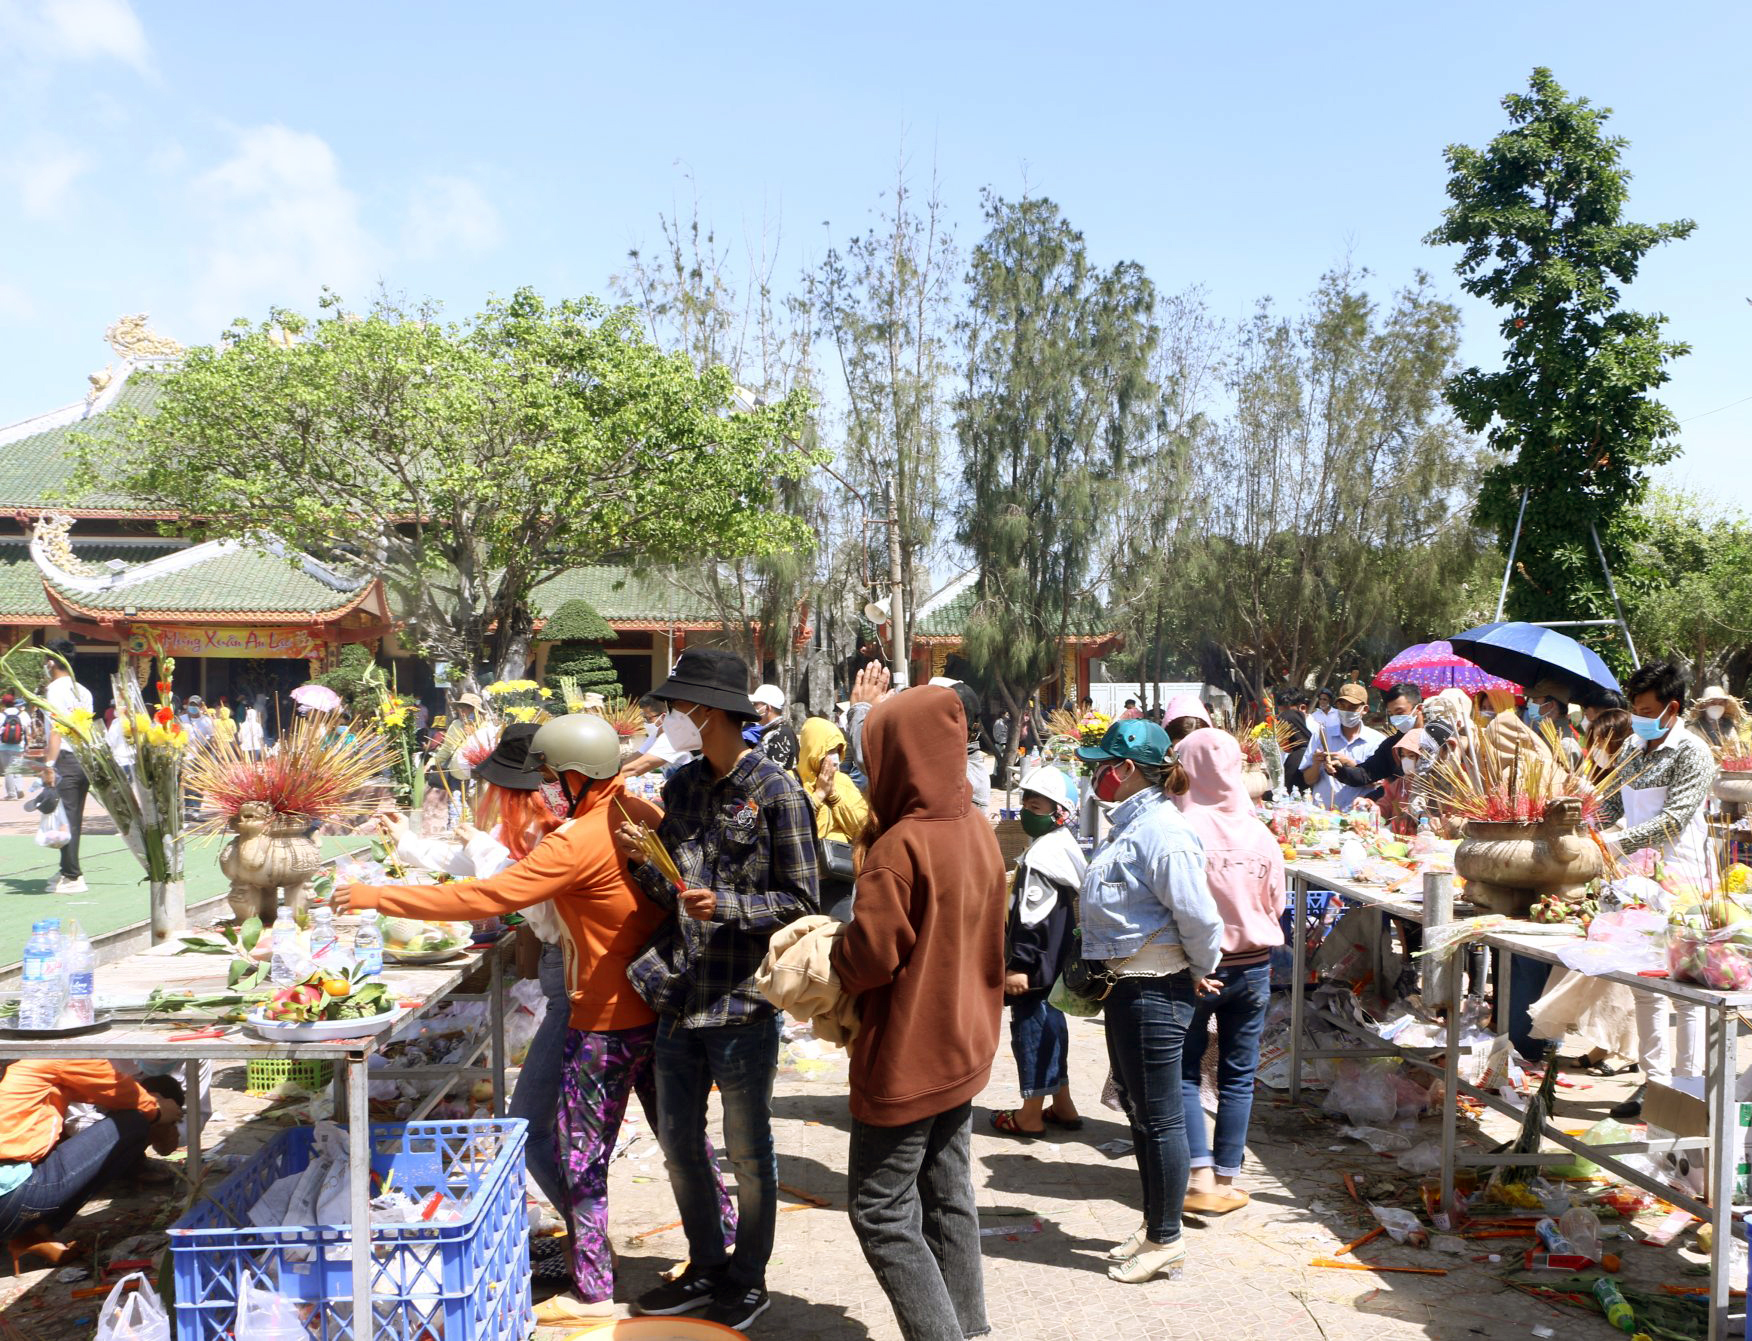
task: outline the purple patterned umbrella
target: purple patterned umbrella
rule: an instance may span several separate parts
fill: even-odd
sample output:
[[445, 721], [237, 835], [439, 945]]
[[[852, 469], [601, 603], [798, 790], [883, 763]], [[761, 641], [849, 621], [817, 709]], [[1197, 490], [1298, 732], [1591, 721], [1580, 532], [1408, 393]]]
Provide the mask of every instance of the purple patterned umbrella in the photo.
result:
[[1472, 693], [1495, 690], [1521, 694], [1521, 686], [1511, 681], [1491, 675], [1474, 663], [1456, 654], [1448, 641], [1440, 640], [1408, 647], [1395, 656], [1372, 681], [1375, 687], [1384, 689], [1399, 683], [1411, 683], [1427, 694], [1453, 687]]

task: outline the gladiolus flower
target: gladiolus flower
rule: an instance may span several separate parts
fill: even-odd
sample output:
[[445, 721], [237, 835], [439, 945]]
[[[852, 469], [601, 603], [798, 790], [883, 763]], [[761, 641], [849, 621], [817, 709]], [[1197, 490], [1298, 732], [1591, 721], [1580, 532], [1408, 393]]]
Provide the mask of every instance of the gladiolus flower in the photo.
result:
[[159, 694], [163, 695], [167, 695], [171, 693], [173, 688], [172, 684], [168, 681], [159, 680], [156, 684], [156, 688]]
[[165, 706], [158, 709], [153, 715], [155, 720], [162, 725], [170, 723], [175, 715], [169, 706]]

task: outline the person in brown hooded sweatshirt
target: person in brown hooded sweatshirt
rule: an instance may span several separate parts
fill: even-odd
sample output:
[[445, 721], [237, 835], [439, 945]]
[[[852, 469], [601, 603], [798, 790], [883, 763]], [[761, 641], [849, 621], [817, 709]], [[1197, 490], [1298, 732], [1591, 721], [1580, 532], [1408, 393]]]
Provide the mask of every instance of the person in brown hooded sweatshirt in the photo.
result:
[[905, 1341], [955, 1341], [988, 1333], [971, 1165], [971, 1100], [985, 1086], [998, 1043], [1003, 997], [1006, 894], [1003, 861], [989, 820], [973, 807], [964, 765], [967, 725], [959, 697], [949, 689], [923, 686], [886, 699], [871, 711], [862, 733], [869, 797], [878, 833], [865, 856], [857, 881], [856, 915], [832, 956], [843, 990], [858, 997], [863, 1025], [851, 1058], [849, 1216], [865, 1255], [893, 1307]]

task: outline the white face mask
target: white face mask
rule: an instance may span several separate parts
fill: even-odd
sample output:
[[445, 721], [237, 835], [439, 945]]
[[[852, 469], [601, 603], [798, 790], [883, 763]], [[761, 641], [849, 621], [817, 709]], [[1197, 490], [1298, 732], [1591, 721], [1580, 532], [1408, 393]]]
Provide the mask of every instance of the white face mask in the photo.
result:
[[1419, 761], [1413, 757], [1406, 757], [1402, 756], [1400, 761], [1401, 765], [1402, 773], [1406, 775], [1412, 775], [1416, 773]]
[[1340, 711], [1338, 715], [1341, 725], [1347, 728], [1353, 728], [1361, 725], [1362, 719], [1362, 713], [1353, 711]]
[[663, 719], [663, 730], [671, 745], [683, 752], [697, 752], [703, 747], [703, 740], [699, 728], [688, 714], [672, 708]]
[[1715, 704], [1706, 707], [1706, 713], [1709, 719], [1714, 721], [1718, 721], [1722, 719], [1725, 713], [1725, 705]]

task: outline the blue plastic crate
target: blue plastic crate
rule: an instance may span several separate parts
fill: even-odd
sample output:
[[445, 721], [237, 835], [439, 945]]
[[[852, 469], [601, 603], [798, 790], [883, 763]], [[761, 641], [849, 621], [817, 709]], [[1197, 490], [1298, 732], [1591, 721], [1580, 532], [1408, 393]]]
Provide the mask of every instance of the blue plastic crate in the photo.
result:
[[[390, 1341], [524, 1341], [533, 1331], [525, 1185], [526, 1122], [514, 1119], [372, 1125], [373, 1190], [392, 1173], [393, 1187], [423, 1201], [437, 1192], [463, 1204], [463, 1218], [452, 1223], [374, 1228], [371, 1290], [377, 1337]], [[298, 1300], [312, 1341], [353, 1341], [351, 1231], [349, 1225], [248, 1227], [247, 1213], [274, 1181], [309, 1167], [313, 1129], [295, 1128], [282, 1133], [170, 1229], [178, 1341], [228, 1341], [236, 1324], [238, 1303], [245, 1277]]]

